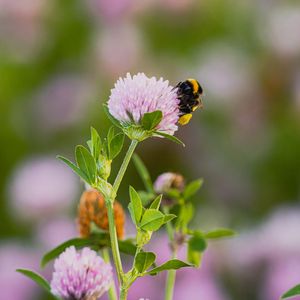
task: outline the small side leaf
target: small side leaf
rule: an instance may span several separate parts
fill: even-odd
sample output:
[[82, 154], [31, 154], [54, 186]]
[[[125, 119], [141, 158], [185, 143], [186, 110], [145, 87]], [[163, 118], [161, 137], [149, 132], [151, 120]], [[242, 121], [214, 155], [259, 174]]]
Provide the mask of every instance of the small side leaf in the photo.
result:
[[166, 195], [167, 196], [171, 198], [172, 199], [179, 199], [181, 196], [181, 194], [179, 190], [177, 189], [171, 188], [167, 190]]
[[163, 132], [157, 131], [155, 131], [155, 134], [162, 136], [178, 144], [183, 146], [184, 148], [185, 146], [185, 145], [181, 140], [176, 137], [172, 135], [167, 134]]
[[44, 277], [37, 273], [31, 270], [27, 269], [17, 269], [16, 271], [24, 275], [32, 280], [37, 283], [37, 284], [48, 292], [50, 292], [51, 289], [49, 284], [47, 280]]
[[153, 194], [154, 192], [153, 186], [150, 174], [145, 165], [141, 159], [137, 154], [136, 154], [133, 155], [133, 160], [136, 168], [148, 192]]
[[120, 152], [122, 149], [124, 141], [124, 135], [123, 133], [119, 133], [113, 137], [110, 143], [109, 150], [109, 157], [111, 160], [115, 158]]
[[285, 299], [297, 296], [298, 295], [300, 295], [300, 284], [298, 285], [297, 285], [292, 288], [285, 293], [281, 296], [281, 299]]
[[159, 209], [161, 202], [162, 198], [162, 194], [158, 196], [153, 200], [153, 201], [150, 206], [150, 210], [151, 209], [159, 210]]
[[165, 217], [163, 213], [155, 209], [146, 209], [144, 214], [143, 215], [140, 225], [140, 228], [147, 231], [155, 231], [159, 229], [164, 223], [164, 217]]
[[236, 235], [236, 232], [230, 229], [224, 228], [217, 228], [219, 229], [215, 229], [204, 234], [204, 237], [207, 239], [212, 239], [227, 238], [232, 237]]
[[88, 176], [79, 168], [74, 164], [70, 161], [64, 157], [62, 156], [57, 156], [57, 158], [64, 162], [67, 165], [80, 177], [85, 181], [88, 182], [89, 180]]
[[134, 188], [130, 186], [129, 190], [130, 198], [130, 208], [132, 212], [135, 224], [139, 224], [140, 220], [141, 220], [143, 208], [141, 200], [139, 195], [135, 190]]
[[98, 161], [99, 156], [101, 152], [102, 144], [102, 142], [100, 136], [95, 128], [91, 127], [91, 146], [92, 146], [91, 152], [96, 161]]
[[206, 249], [207, 245], [206, 241], [202, 233], [198, 231], [195, 231], [192, 237], [189, 239], [188, 244], [192, 251], [202, 252]]
[[193, 203], [186, 203], [185, 205], [180, 207], [180, 210], [178, 214], [177, 225], [178, 227], [183, 229], [187, 227], [189, 223], [192, 219], [194, 215], [194, 208], [192, 204]]
[[89, 140], [85, 143], [87, 143], [88, 148], [92, 154], [93, 152], [93, 145], [91, 140]]
[[172, 220], [177, 217], [175, 214], [168, 214], [164, 216], [164, 221], [163, 222], [164, 224]]
[[189, 239], [188, 244], [187, 257], [189, 262], [193, 264], [197, 267], [199, 267], [201, 263], [202, 254], [206, 248], [207, 246], [207, 244], [205, 238], [204, 238], [202, 233], [198, 231], [196, 231], [192, 234], [194, 235]]
[[158, 110], [153, 112], [147, 113], [145, 113], [143, 117], [141, 122], [142, 126], [145, 130], [151, 130], [153, 129], [161, 122], [163, 115], [161, 111]]
[[137, 270], [140, 273], [144, 273], [154, 262], [156, 258], [156, 255], [152, 252], [139, 252], [135, 258], [134, 266]]
[[170, 260], [160, 266], [157, 267], [147, 272], [146, 274], [153, 275], [155, 275], [160, 272], [168, 270], [176, 270], [185, 267], [192, 267], [194, 266], [190, 264], [177, 259], [174, 259]]
[[192, 197], [201, 187], [203, 183], [203, 179], [198, 179], [189, 183], [186, 187], [183, 193], [183, 196], [185, 200], [186, 200]]
[[112, 140], [115, 135], [115, 127], [113, 126], [112, 125], [109, 129], [107, 136], [108, 145], [109, 144], [110, 144]]
[[80, 145], [78, 146], [77, 146], [75, 150], [76, 160], [78, 166], [81, 170], [83, 172], [87, 175], [88, 179], [87, 183], [92, 184], [94, 184], [96, 179], [96, 171], [97, 173], [96, 163], [94, 158], [91, 154], [84, 146]]
[[187, 258], [188, 262], [196, 266], [196, 267], [200, 267], [202, 258], [202, 253], [197, 251], [195, 251], [191, 248], [189, 244], [188, 245], [187, 254]]
[[155, 194], [146, 192], [147, 191], [138, 191], [138, 193], [141, 199], [143, 206], [145, 206], [149, 205], [150, 201], [151, 203], [152, 201], [156, 196]]
[[131, 239], [128, 239], [124, 240], [119, 240], [118, 242], [120, 251], [125, 254], [129, 255], [134, 256], [136, 252], [136, 248], [135, 241], [134, 241]]
[[108, 107], [105, 103], [103, 106], [104, 110], [105, 113], [108, 118], [113, 124], [114, 125], [117, 127], [122, 129], [123, 128], [120, 122], [110, 114]]

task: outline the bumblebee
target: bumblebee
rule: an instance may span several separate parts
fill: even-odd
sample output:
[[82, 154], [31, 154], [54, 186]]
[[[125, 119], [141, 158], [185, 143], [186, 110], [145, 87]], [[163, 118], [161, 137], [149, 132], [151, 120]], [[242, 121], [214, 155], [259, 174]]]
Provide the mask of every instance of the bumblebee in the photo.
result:
[[178, 99], [180, 100], [179, 105], [179, 118], [178, 122], [180, 125], [184, 125], [188, 124], [192, 117], [192, 113], [198, 108], [202, 108], [203, 106], [202, 102], [203, 90], [201, 86], [197, 80], [193, 79], [187, 79], [186, 81], [180, 82], [176, 85]]

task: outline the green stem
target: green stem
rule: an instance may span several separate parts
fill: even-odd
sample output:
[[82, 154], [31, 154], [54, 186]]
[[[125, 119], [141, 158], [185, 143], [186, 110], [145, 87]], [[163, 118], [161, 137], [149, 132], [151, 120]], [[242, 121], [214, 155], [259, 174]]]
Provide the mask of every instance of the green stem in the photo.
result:
[[114, 261], [116, 268], [119, 283], [122, 284], [123, 280], [123, 271], [120, 254], [118, 244], [118, 242], [116, 230], [114, 219], [113, 205], [113, 201], [109, 199], [106, 202], [107, 210], [108, 210], [109, 230], [111, 243], [111, 247]]
[[121, 288], [120, 296], [120, 300], [126, 300], [128, 295], [128, 289]]
[[[117, 296], [115, 282], [113, 279], [113, 281], [110, 288], [108, 292], [108, 296], [109, 300], [117, 300]], [[110, 263], [110, 257], [109, 252], [107, 248], [103, 248], [102, 251], [102, 255], [105, 262]]]
[[[118, 241], [114, 217], [113, 205], [114, 199], [106, 199], [106, 203], [108, 214], [109, 226], [109, 230], [111, 243], [111, 247], [114, 261], [118, 277], [118, 280], [121, 286], [123, 286], [124, 280], [124, 274], [118, 245]], [[128, 149], [114, 183], [113, 188], [116, 195], [118, 190], [130, 160], [138, 143], [139, 142], [133, 139]], [[125, 298], [120, 299], [126, 299], [127, 291], [126, 292]], [[122, 296], [123, 287], [121, 290], [121, 294]]]
[[[166, 285], [165, 294], [165, 300], [172, 300], [173, 298], [174, 289], [176, 277], [176, 270], [169, 270], [167, 273]], [[169, 222], [165, 225], [167, 226], [167, 231], [168, 235], [172, 248], [172, 257], [174, 260], [177, 256], [177, 251], [174, 247], [173, 242], [174, 244], [174, 230], [172, 225], [171, 222]], [[164, 213], [168, 214], [169, 212], [169, 210], [166, 206], [164, 209]]]
[[115, 180], [113, 186], [113, 188], [116, 194], [119, 188], [119, 187], [124, 175], [129, 163], [131, 158], [138, 143], [138, 141], [136, 140], [132, 140], [130, 145], [125, 156], [122, 164]]
[[[165, 300], [171, 300], [173, 299], [173, 295], [175, 283], [176, 275], [176, 270], [169, 270], [167, 276], [166, 288], [165, 295]], [[176, 255], [172, 257], [175, 258], [176, 258]]]

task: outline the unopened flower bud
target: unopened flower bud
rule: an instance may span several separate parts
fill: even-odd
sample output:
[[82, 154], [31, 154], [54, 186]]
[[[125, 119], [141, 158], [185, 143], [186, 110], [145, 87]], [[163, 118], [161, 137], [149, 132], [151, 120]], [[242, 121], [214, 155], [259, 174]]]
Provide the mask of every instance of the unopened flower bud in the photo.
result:
[[182, 191], [184, 187], [184, 179], [182, 175], [177, 173], [167, 172], [160, 175], [159, 175], [154, 184], [154, 189], [156, 193], [160, 194], [160, 193], [164, 194], [168, 192], [171, 189], [176, 189], [180, 191]]

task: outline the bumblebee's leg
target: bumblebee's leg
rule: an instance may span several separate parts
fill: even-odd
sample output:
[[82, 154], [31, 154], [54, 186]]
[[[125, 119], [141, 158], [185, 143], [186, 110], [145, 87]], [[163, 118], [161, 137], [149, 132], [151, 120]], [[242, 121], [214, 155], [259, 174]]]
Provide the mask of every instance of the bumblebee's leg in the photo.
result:
[[193, 103], [192, 108], [192, 112], [193, 112], [199, 108], [202, 109], [203, 107], [203, 103], [201, 98], [199, 98]]
[[179, 106], [179, 110], [181, 113], [182, 114], [188, 114], [192, 112], [192, 107], [191, 109], [190, 105], [186, 104], [181, 105]]
[[187, 114], [180, 116], [178, 122], [180, 125], [184, 125], [188, 124], [192, 117], [192, 114]]

